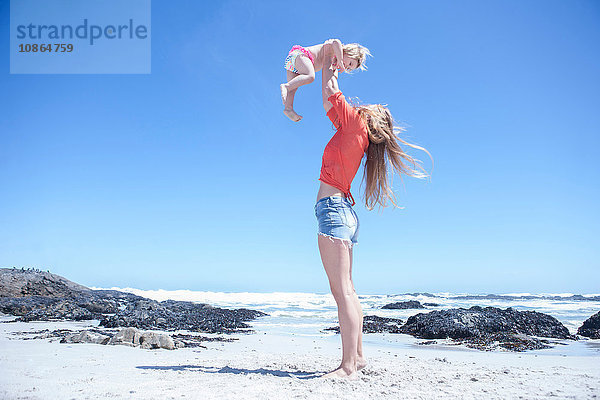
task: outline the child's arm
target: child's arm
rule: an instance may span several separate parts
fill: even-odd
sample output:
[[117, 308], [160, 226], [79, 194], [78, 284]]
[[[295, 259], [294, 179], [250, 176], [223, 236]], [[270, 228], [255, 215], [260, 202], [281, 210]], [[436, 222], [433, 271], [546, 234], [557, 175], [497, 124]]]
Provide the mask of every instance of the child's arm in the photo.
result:
[[333, 54], [336, 60], [334, 67], [340, 70], [340, 72], [344, 72], [345, 69], [343, 63], [343, 45], [339, 39], [330, 39], [323, 43], [329, 46], [333, 50]]

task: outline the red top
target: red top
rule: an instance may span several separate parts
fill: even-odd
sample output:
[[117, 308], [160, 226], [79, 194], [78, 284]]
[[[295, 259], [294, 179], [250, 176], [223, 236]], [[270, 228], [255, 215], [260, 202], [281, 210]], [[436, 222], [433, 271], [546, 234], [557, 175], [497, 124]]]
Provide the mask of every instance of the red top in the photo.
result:
[[350, 192], [351, 183], [357, 172], [364, 154], [369, 145], [368, 130], [362, 119], [357, 112], [345, 99], [344, 95], [338, 91], [329, 97], [328, 101], [334, 106], [328, 111], [327, 115], [338, 130], [325, 147], [319, 180], [343, 191], [347, 198], [355, 205], [355, 201]]

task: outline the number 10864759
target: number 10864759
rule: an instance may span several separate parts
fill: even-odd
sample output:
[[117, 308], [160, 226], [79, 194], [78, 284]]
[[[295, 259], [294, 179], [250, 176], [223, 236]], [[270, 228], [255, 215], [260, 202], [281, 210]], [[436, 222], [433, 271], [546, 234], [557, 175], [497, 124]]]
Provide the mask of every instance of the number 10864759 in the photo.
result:
[[19, 52], [36, 53], [34, 52], [51, 53], [57, 53], [72, 52], [74, 48], [73, 44], [19, 44]]

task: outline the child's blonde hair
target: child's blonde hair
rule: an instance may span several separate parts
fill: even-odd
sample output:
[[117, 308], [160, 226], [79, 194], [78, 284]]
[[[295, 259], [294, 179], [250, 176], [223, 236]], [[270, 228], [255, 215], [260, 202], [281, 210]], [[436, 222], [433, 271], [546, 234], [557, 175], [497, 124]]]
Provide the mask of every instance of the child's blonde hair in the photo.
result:
[[365, 64], [367, 56], [372, 56], [369, 49], [357, 43], [343, 44], [343, 53], [356, 60], [358, 65], [356, 69], [367, 70], [367, 68]]

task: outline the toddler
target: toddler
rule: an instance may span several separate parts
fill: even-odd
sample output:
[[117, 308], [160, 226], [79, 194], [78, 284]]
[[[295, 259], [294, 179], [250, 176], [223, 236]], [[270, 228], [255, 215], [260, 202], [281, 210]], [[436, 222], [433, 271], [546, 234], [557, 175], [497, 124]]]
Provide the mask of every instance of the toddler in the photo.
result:
[[293, 108], [294, 95], [299, 86], [305, 85], [313, 82], [315, 78], [315, 72], [322, 70], [325, 61], [333, 60], [332, 66], [342, 72], [349, 72], [357, 69], [366, 70], [365, 61], [367, 56], [371, 55], [367, 48], [356, 43], [347, 44], [343, 45], [339, 39], [329, 39], [323, 43], [307, 47], [296, 45], [292, 47], [285, 61], [284, 67], [287, 71], [287, 83], [280, 85], [282, 99], [284, 106], [284, 114], [296, 123], [303, 118], [295, 112]]

